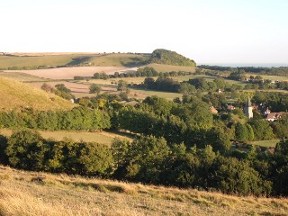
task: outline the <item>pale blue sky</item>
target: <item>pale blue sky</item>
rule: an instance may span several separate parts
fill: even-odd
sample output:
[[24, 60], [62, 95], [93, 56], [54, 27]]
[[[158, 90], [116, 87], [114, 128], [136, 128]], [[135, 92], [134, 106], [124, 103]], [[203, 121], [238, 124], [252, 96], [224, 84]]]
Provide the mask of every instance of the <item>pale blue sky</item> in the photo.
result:
[[173, 50], [193, 59], [198, 63], [228, 63], [265, 64], [269, 63], [288, 64], [288, 0], [282, 0], [144, 0], [140, 1], [134, 0], [54, 0], [0, 0], [0, 16], [1, 22], [0, 51], [11, 52], [68, 52], [72, 51], [79, 52], [151, 52], [157, 48], [164, 48]]

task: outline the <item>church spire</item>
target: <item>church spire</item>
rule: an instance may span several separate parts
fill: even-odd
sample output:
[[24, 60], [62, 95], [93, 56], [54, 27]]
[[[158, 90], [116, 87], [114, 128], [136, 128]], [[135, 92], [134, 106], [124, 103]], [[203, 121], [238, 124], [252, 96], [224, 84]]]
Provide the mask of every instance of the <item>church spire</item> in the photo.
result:
[[253, 110], [251, 102], [250, 97], [248, 97], [247, 100], [246, 104], [244, 108], [244, 112], [246, 116], [250, 119], [251, 118], [253, 118]]

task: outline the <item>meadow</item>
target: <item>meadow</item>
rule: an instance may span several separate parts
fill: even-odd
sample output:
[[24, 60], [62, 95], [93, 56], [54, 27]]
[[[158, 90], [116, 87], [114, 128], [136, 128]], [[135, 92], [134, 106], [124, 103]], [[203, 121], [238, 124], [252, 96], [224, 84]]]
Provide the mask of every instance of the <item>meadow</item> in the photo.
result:
[[155, 91], [149, 90], [145, 90], [131, 89], [129, 95], [132, 97], [139, 99], [144, 99], [149, 96], [156, 96], [164, 98], [170, 100], [172, 100], [178, 97], [181, 98], [182, 96], [182, 94], [178, 93], [167, 92]]
[[264, 147], [275, 147], [277, 143], [279, 143], [280, 140], [278, 139], [274, 139], [272, 140], [264, 140], [256, 141], [252, 141], [251, 144]]
[[[44, 139], [51, 139], [57, 141], [61, 141], [66, 139], [70, 139], [76, 142], [82, 142], [80, 141], [89, 142], [94, 142], [110, 146], [115, 138], [122, 139], [131, 140], [132, 139], [126, 136], [110, 132], [104, 131], [97, 131], [93, 132], [83, 131], [44, 131], [38, 130], [38, 131]], [[8, 137], [13, 133], [13, 130], [9, 129], [2, 129], [4, 128], [0, 129], [0, 134], [1, 134]]]

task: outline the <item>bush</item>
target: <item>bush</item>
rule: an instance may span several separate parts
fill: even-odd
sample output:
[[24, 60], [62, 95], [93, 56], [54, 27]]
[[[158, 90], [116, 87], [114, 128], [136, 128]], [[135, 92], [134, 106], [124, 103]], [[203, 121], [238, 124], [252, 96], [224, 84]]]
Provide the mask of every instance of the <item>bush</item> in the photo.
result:
[[29, 130], [23, 130], [12, 134], [12, 135], [8, 140], [7, 148], [6, 149], [6, 153], [8, 157], [9, 163], [14, 167], [22, 169], [34, 170], [39, 171], [44, 169], [44, 163], [45, 153], [47, 150], [43, 139], [38, 132], [33, 131]]

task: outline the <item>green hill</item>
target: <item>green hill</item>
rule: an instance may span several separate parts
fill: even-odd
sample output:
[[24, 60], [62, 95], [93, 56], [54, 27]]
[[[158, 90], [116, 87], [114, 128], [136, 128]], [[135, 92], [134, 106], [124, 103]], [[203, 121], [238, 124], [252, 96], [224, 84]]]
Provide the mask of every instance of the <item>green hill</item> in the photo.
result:
[[17, 215], [72, 215], [116, 215], [120, 216], [139, 215], [193, 215], [197, 216], [208, 215], [230, 215], [228, 216], [257, 215], [270, 216], [274, 215], [283, 216], [287, 215], [288, 204], [288, 200], [283, 198], [273, 198], [241, 197], [225, 195], [220, 193], [212, 192], [206, 192], [189, 189], [184, 190], [173, 188], [128, 183], [92, 178], [88, 178], [69, 176], [64, 174], [54, 175], [46, 173], [27, 172], [15, 170], [8, 167], [0, 166], [0, 216]]
[[192, 60], [181, 55], [173, 51], [162, 49], [157, 49], [152, 52], [149, 62], [152, 63], [168, 65], [181, 66], [190, 66], [195, 67], [196, 65], [196, 63]]
[[32, 87], [26, 84], [11, 79], [5, 78], [0, 78], [0, 99], [1, 97], [0, 109], [5, 110], [17, 109], [26, 108], [32, 108], [36, 110], [47, 110], [64, 109], [62, 110], [72, 109], [74, 105], [69, 101], [63, 99], [58, 96], [46, 92]]

